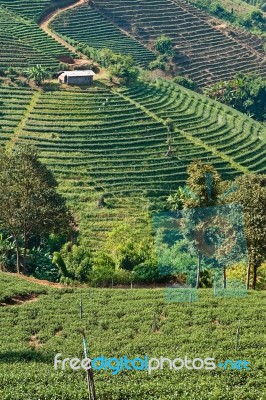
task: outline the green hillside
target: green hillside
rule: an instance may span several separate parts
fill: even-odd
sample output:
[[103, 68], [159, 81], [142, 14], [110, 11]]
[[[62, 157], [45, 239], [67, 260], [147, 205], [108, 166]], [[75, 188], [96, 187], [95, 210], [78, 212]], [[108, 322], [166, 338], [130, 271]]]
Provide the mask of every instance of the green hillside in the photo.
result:
[[67, 11], [61, 14], [56, 20], [51, 23], [51, 28], [65, 37], [81, 42], [85, 43], [90, 46], [99, 49], [108, 48], [115, 52], [132, 55], [136, 63], [142, 66], [147, 66], [151, 61], [155, 59], [155, 55], [140, 43], [123, 33], [115, 26], [90, 7], [84, 5]]
[[98, 10], [120, 28], [128, 32], [146, 45], [150, 47], [159, 35], [163, 34], [167, 35], [172, 39], [175, 46], [175, 61], [178, 74], [186, 74], [199, 85], [205, 86], [218, 81], [232, 78], [238, 72], [250, 73], [255, 72], [266, 77], [266, 64], [261, 52], [257, 51], [257, 46], [253, 47], [252, 41], [243, 41], [235, 34], [226, 34], [209, 23], [206, 15], [184, 0], [158, 0], [154, 1], [148, 0], [139, 1], [135, 0], [126, 1], [114, 0], [110, 3], [106, 0], [96, 0], [93, 4]]
[[14, 276], [10, 274], [6, 274], [1, 271], [0, 272], [0, 308], [2, 305], [2, 303], [9, 302], [18, 296], [25, 296], [42, 294], [47, 292], [47, 289], [40, 285], [35, 283], [29, 282], [23, 279], [18, 276]]
[[20, 15], [36, 21], [45, 14], [60, 7], [75, 3], [75, 0], [1, 0], [0, 3], [9, 9]]
[[0, 144], [3, 145], [10, 140], [12, 135], [16, 132], [16, 130], [20, 124], [26, 109], [29, 106], [32, 95], [33, 92], [29, 89], [18, 88], [20, 89], [0, 86]]
[[41, 64], [45, 66], [57, 69], [59, 64], [58, 57], [61, 55], [70, 55], [69, 51], [63, 46], [56, 41], [41, 30], [36, 23], [20, 16], [4, 7], [0, 6], [0, 45], [4, 50], [0, 57], [0, 68], [4, 69], [11, 66], [17, 68], [24, 68], [32, 65]]
[[[150, 376], [147, 371], [122, 371], [113, 376], [110, 371], [95, 371], [94, 375], [97, 397], [102, 400], [151, 400], [185, 400], [189, 398], [195, 400], [217, 399], [232, 400], [246, 399], [251, 400], [265, 399], [265, 336], [263, 332], [265, 324], [265, 292], [251, 293], [240, 301], [235, 299], [215, 298], [209, 290], [199, 290], [199, 302], [179, 304], [165, 302], [163, 289], [108, 290], [94, 289], [66, 289], [54, 291], [50, 289], [48, 295], [42, 295], [33, 303], [10, 307], [0, 307], [1, 328], [0, 355], [0, 372], [1, 376], [0, 395], [2, 400], [42, 399], [83, 400], [87, 398], [85, 375], [84, 371], [71, 371], [69, 367], [64, 371], [54, 371], [54, 358], [57, 353], [61, 353], [63, 357], [83, 357], [82, 337], [79, 328], [86, 327], [90, 358], [101, 356], [118, 358], [126, 356], [130, 359], [137, 357], [168, 357], [172, 359], [186, 356], [190, 359], [213, 357], [216, 363], [223, 362], [227, 359], [248, 361], [250, 371], [225, 371], [218, 367], [212, 371], [199, 370], [195, 371], [184, 369], [180, 371], [170, 371], [166, 364], [163, 370], [153, 371]], [[31, 293], [33, 284], [1, 276], [0, 294], [5, 285], [13, 286], [13, 292], [21, 290], [21, 285]], [[235, 335], [240, 319], [241, 331], [239, 350], [235, 351]], [[83, 322], [79, 317], [79, 304], [81, 295], [83, 299]], [[156, 317], [156, 331], [151, 328]]]
[[[105, 234], [122, 221], [127, 220], [136, 225], [147, 223], [149, 210], [153, 209], [172, 190], [183, 184], [186, 178], [186, 168], [196, 158], [212, 163], [225, 179], [230, 179], [240, 173], [248, 171], [266, 173], [266, 135], [265, 128], [251, 119], [233, 110], [174, 84], [162, 80], [154, 83], [140, 85], [130, 90], [114, 90], [101, 85], [85, 90], [76, 89], [57, 91], [34, 92], [29, 105], [29, 92], [21, 91], [25, 97], [25, 113], [18, 129], [13, 128], [14, 135], [9, 134], [13, 145], [19, 142], [34, 144], [40, 151], [42, 159], [55, 173], [60, 183], [60, 188], [79, 217], [81, 233], [92, 245], [98, 247]], [[173, 137], [173, 157], [167, 157], [167, 129], [164, 123], [169, 117], [175, 122], [175, 130]], [[97, 201], [103, 193], [110, 207], [102, 209], [97, 208]], [[19, 90], [10, 88], [8, 96], [15, 98]], [[4, 99], [7, 94], [5, 90], [1, 92]]]

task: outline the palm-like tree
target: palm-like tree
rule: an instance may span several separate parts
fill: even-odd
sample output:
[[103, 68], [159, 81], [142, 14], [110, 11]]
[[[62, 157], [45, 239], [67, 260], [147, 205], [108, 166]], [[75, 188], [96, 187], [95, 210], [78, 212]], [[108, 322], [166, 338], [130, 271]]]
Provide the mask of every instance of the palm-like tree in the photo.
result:
[[26, 74], [28, 79], [33, 79], [38, 87], [39, 86], [40, 86], [43, 81], [47, 78], [49, 77], [50, 73], [48, 70], [40, 65], [36, 65], [26, 70]]

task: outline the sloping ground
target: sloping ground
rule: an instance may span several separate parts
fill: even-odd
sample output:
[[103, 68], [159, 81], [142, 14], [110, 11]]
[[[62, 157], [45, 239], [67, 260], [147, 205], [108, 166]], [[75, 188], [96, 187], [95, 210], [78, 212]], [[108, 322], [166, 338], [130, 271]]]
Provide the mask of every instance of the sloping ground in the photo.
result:
[[7, 69], [7, 67], [19, 68], [22, 69], [35, 65], [40, 64], [46, 67], [56, 67], [57, 63], [54, 59], [32, 47], [33, 46], [28, 45], [26, 41], [18, 40], [18, 38], [7, 33], [0, 28], [0, 43], [2, 52], [0, 56], [0, 69]]
[[[11, 142], [29, 142], [40, 150], [42, 158], [55, 173], [60, 183], [60, 189], [80, 218], [81, 233], [97, 247], [108, 231], [122, 221], [128, 221], [131, 225], [140, 226], [148, 223], [149, 212], [155, 203], [162, 200], [168, 193], [184, 183], [186, 176], [186, 167], [196, 158], [213, 163], [225, 179], [229, 179], [243, 171], [266, 172], [265, 158], [266, 150], [265, 140], [266, 134], [263, 126], [238, 112], [198, 95], [179, 86], [162, 81], [153, 84], [140, 86], [135, 89], [114, 92], [103, 86], [98, 86], [85, 90], [52, 91], [38, 92], [37, 96], [32, 97], [29, 107], [24, 106], [27, 113], [19, 129], [15, 129]], [[175, 131], [173, 135], [173, 157], [167, 157], [167, 130], [163, 122], [170, 117], [175, 121]], [[103, 193], [106, 197], [108, 207], [99, 209], [96, 204]], [[9, 88], [9, 94], [13, 91], [17, 94], [18, 89]]]
[[[54, 358], [57, 353], [62, 353], [61, 360], [67, 357], [77, 357], [82, 358], [83, 350], [81, 327], [86, 327], [90, 358], [96, 358], [102, 355], [108, 358], [126, 356], [130, 359], [137, 357], [168, 357], [173, 360], [178, 357], [191, 359], [213, 357], [216, 364], [230, 359], [234, 361], [241, 359], [249, 362], [250, 371], [231, 371], [218, 368], [212, 371], [200, 370], [192, 371], [185, 368], [180, 371], [171, 371], [165, 362], [163, 370], [153, 371], [150, 376], [147, 371], [120, 371], [116, 376], [110, 371], [95, 371], [94, 376], [97, 398], [104, 400], [201, 400], [212, 399], [235, 400], [254, 400], [265, 399], [266, 392], [265, 385], [265, 309], [266, 293], [262, 291], [250, 293], [246, 298], [215, 298], [211, 290], [199, 290], [199, 302], [189, 303], [170, 303], [165, 301], [164, 289], [136, 289], [131, 290], [89, 289], [50, 291], [48, 295], [40, 297], [38, 301], [26, 307], [4, 307], [0, 309], [0, 374], [1, 378], [0, 393], [1, 400], [53, 400], [82, 400], [87, 399], [86, 375], [84, 371], [73, 371], [68, 367], [63, 371], [54, 369]], [[235, 351], [235, 337], [239, 323], [241, 327], [239, 349]], [[83, 299], [83, 322], [79, 316], [79, 306], [81, 295]], [[151, 329], [156, 318], [156, 333]]]
[[25, 16], [28, 18], [36, 20], [42, 13], [45, 8], [46, 7], [51, 4], [51, 0], [1, 0], [0, 3], [1, 4], [9, 8], [16, 13], [20, 15]]
[[155, 59], [155, 55], [136, 40], [124, 34], [115, 26], [104, 18], [89, 6], [85, 5], [68, 10], [60, 15], [56, 20], [51, 23], [51, 28], [60, 34], [70, 39], [76, 40], [80, 42], [86, 43], [90, 46], [99, 49], [108, 48], [115, 52], [132, 55], [132, 56], [138, 65], [145, 66]]
[[0, 271], [0, 305], [17, 304], [23, 303], [23, 299], [28, 301], [34, 299], [38, 294], [42, 294], [48, 291], [37, 283], [29, 282], [14, 274], [10, 274], [4, 273]]
[[58, 43], [39, 28], [36, 23], [20, 16], [5, 8], [0, 6], [0, 45], [5, 51], [1, 52], [0, 59], [0, 68], [6, 68], [10, 66], [20, 68], [24, 68], [36, 64], [40, 64], [48, 67], [57, 68], [59, 63], [58, 58], [61, 55], [70, 55], [70, 52], [63, 46]]
[[45, 13], [47, 13], [60, 7], [63, 7], [70, 4], [75, 3], [75, 0], [0, 0], [0, 4], [1, 4], [18, 14], [29, 19], [33, 20], [38, 21], [41, 16]]
[[151, 46], [155, 39], [163, 33], [171, 37], [176, 49], [176, 55], [175, 60], [180, 74], [186, 74], [201, 86], [205, 86], [218, 81], [232, 78], [238, 72], [249, 73], [254, 71], [266, 77], [266, 64], [262, 55], [248, 41], [246, 45], [227, 35], [210, 25], [196, 8], [184, 0], [143, 0], [111, 0], [96, 0], [92, 3], [101, 13], [111, 19], [116, 25], [125, 30], [148, 46]]
[[27, 107], [30, 103], [32, 96], [34, 92], [28, 88], [12, 88], [8, 87], [0, 86], [0, 145], [4, 145], [11, 137], [14, 133], [17, 127], [20, 123]]

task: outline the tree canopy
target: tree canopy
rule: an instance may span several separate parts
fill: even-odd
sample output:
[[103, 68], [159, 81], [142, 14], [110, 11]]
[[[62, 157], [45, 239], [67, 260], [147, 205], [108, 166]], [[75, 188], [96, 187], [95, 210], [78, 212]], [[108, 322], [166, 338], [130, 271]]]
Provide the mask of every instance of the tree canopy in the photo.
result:
[[26, 272], [28, 240], [33, 237], [51, 233], [65, 234], [70, 231], [73, 220], [62, 196], [56, 192], [57, 183], [51, 171], [46, 166], [42, 164], [38, 158], [38, 154], [34, 148], [27, 146], [18, 146], [15, 150], [8, 152], [0, 152], [0, 227], [5, 229], [12, 237], [16, 244], [17, 262], [17, 272], [20, 272], [20, 248], [23, 247], [23, 270]]

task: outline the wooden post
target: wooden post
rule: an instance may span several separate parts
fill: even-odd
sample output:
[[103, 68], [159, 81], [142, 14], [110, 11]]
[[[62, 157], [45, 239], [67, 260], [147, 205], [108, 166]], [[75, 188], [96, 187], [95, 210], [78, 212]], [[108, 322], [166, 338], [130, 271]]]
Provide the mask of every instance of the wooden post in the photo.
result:
[[[90, 400], [96, 400], [96, 395], [94, 381], [93, 372], [91, 362], [88, 365], [89, 369], [86, 369], [86, 376], [88, 388], [88, 393], [89, 397], [87, 398]], [[84, 354], [85, 358], [88, 359], [88, 349], [86, 335], [85, 336], [85, 331], [82, 331], [83, 340], [83, 344]], [[82, 298], [81, 296], [80, 303], [80, 317], [82, 321], [83, 315], [83, 303]]]
[[235, 349], [238, 350], [239, 346], [240, 332], [240, 322], [239, 320], [239, 325], [236, 332], [236, 340]]
[[[89, 369], [86, 369], [86, 373], [87, 381], [88, 388], [89, 400], [96, 400], [96, 394], [95, 389], [93, 372], [91, 364], [91, 361], [88, 365]], [[82, 333], [83, 337], [83, 341], [84, 353], [85, 358], [89, 358], [88, 355], [87, 341], [86, 339], [85, 332]]]

